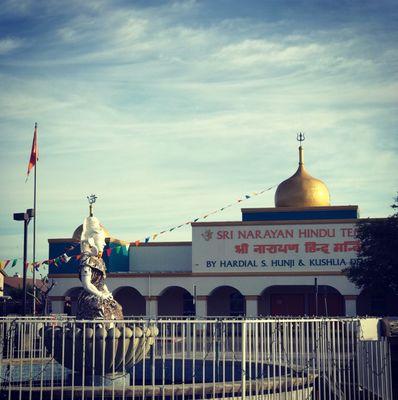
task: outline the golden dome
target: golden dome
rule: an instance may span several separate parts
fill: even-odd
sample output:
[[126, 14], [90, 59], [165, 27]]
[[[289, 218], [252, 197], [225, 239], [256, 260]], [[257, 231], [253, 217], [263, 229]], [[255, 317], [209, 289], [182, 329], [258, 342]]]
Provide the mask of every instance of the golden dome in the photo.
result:
[[[83, 224], [80, 224], [75, 230], [73, 234], [72, 239], [77, 240], [75, 241], [79, 241], [81, 240], [81, 236], [83, 228]], [[110, 234], [108, 230], [101, 224], [100, 225], [104, 231], [106, 239], [110, 237]]]
[[312, 177], [304, 168], [303, 155], [303, 149], [301, 145], [299, 148], [299, 166], [295, 174], [278, 185], [275, 195], [275, 207], [305, 207], [330, 206], [330, 197], [328, 189], [322, 181]]

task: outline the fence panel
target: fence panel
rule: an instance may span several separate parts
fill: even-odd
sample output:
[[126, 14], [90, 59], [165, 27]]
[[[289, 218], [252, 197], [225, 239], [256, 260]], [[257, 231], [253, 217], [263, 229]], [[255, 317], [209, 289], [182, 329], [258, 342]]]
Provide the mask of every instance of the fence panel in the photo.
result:
[[9, 399], [187, 399], [259, 399], [263, 400], [346, 399], [392, 399], [391, 380], [390, 345], [385, 337], [363, 341], [360, 332], [361, 320], [357, 318], [315, 319], [230, 319], [226, 318], [200, 319], [134, 319], [119, 321], [80, 321], [65, 317], [53, 318], [5, 317], [0, 319], [0, 398]]

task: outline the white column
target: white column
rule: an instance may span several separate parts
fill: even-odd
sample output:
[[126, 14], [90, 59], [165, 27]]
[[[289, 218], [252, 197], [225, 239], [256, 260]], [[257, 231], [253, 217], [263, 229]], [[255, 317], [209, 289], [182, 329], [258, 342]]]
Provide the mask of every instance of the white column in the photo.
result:
[[356, 295], [346, 295], [344, 296], [345, 302], [345, 315], [349, 317], [352, 317], [357, 315], [356, 305], [357, 297]]
[[247, 295], [246, 297], [245, 295], [246, 307], [246, 316], [249, 317], [257, 317], [258, 315], [258, 296], [254, 295]]
[[198, 317], [203, 317], [207, 316], [207, 296], [197, 296], [196, 299], [196, 314], [194, 314]]
[[50, 297], [49, 299], [51, 302], [51, 312], [54, 313], [59, 314], [64, 313], [64, 303], [63, 296], [61, 301], [58, 297], [53, 296], [55, 297], [53, 298]]
[[158, 298], [157, 296], [153, 296], [149, 297], [150, 296], [145, 296], [146, 304], [146, 316], [149, 317], [156, 317], [158, 314]]

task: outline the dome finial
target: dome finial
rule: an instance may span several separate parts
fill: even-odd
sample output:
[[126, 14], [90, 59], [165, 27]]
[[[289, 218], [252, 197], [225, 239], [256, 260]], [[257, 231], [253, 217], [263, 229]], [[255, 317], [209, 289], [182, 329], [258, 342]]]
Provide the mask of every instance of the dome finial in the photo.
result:
[[87, 196], [87, 199], [89, 203], [89, 216], [92, 217], [93, 215], [93, 205], [96, 201], [97, 197], [95, 194], [91, 194], [90, 196]]
[[303, 146], [302, 148], [301, 143], [305, 140], [305, 136], [304, 133], [300, 132], [297, 135], [297, 141], [301, 142], [300, 143], [299, 150], [299, 165], [303, 165], [304, 163], [303, 150]]

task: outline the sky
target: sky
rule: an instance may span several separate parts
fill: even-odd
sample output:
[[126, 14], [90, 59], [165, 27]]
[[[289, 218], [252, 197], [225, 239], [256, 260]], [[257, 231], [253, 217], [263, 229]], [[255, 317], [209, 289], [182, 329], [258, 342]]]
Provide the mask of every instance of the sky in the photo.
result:
[[[0, 259], [22, 258], [23, 224], [13, 220], [13, 214], [33, 207], [33, 175], [25, 182], [35, 121], [38, 125], [39, 160], [37, 166], [37, 257], [39, 261], [48, 258], [48, 238], [69, 238], [88, 213], [87, 195], [96, 194], [95, 214], [114, 238], [135, 241], [186, 222], [237, 201], [243, 196], [278, 184], [296, 171], [298, 159], [296, 133], [305, 132], [305, 163], [309, 173], [325, 182], [331, 192], [331, 205], [358, 205], [361, 217], [384, 217], [393, 213], [390, 207], [398, 190], [398, 111], [398, 1], [285, 1], [281, 0], [135, 1], [72, 0], [67, 2], [51, 0], [2, 0], [0, 12]], [[208, 217], [207, 221], [236, 221], [241, 219], [240, 207], [273, 207], [275, 188]], [[190, 225], [157, 238], [162, 241], [191, 240]], [[21, 271], [21, 262], [8, 274]]]

